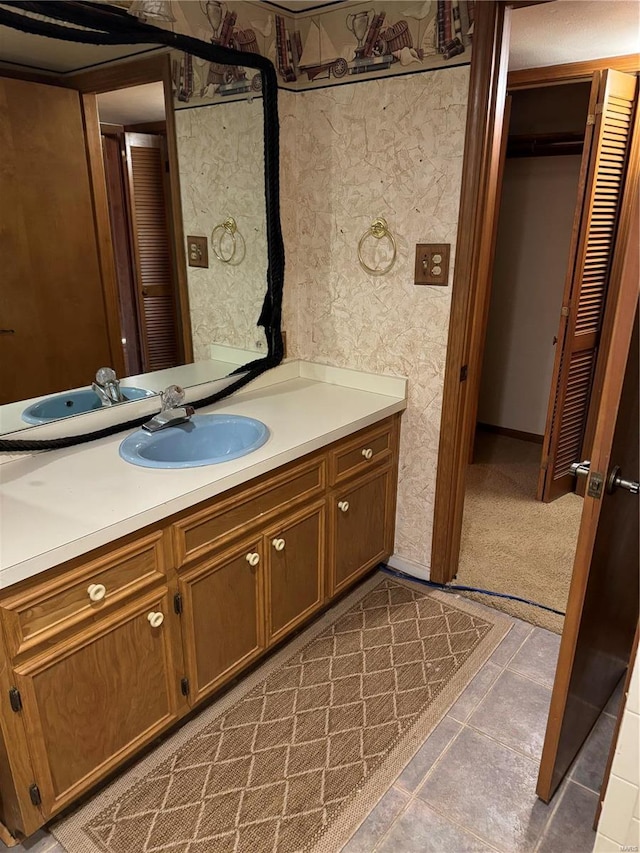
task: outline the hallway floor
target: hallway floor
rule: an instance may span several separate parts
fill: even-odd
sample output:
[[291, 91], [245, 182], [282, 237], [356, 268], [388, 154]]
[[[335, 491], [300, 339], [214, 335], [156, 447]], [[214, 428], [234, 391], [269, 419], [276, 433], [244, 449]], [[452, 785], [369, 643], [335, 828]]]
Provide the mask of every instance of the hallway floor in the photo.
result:
[[[535, 500], [541, 452], [541, 445], [478, 430], [473, 464], [468, 467], [464, 511], [460, 562], [456, 583], [511, 594], [564, 611], [566, 607], [583, 501], [578, 495], [569, 494], [547, 504]], [[524, 604], [492, 598], [492, 606], [557, 633], [562, 631], [563, 617]]]
[[[619, 690], [600, 718], [558, 794], [548, 807], [536, 798], [535, 787], [560, 639], [552, 633], [515, 619], [511, 630], [344, 848], [342, 853], [473, 853], [477, 851], [500, 851], [504, 853], [564, 853], [570, 851], [590, 852], [596, 836], [591, 828], [620, 698]], [[63, 848], [44, 830], [12, 850], [16, 853], [63, 853]]]

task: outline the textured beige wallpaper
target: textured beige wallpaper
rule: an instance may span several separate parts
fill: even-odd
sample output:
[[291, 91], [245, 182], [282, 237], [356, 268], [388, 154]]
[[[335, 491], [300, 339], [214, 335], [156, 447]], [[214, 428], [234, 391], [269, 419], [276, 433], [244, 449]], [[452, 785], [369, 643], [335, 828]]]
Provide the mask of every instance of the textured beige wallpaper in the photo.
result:
[[[188, 267], [188, 284], [195, 360], [210, 359], [209, 347], [213, 342], [251, 350], [261, 349], [266, 354], [264, 331], [256, 326], [266, 290], [267, 256], [264, 179], [263, 130], [263, 106], [261, 98], [251, 102], [241, 101], [177, 111], [175, 115], [184, 229], [184, 235], [205, 235], [209, 240], [209, 269]], [[230, 264], [221, 263], [214, 255], [210, 241], [212, 230], [230, 216], [235, 219], [238, 227], [236, 256]], [[229, 236], [224, 238], [223, 255], [227, 258], [232, 248]], [[216, 242], [223, 232], [217, 231]]]
[[[368, 371], [409, 376], [409, 406], [403, 417], [396, 544], [396, 555], [425, 566], [429, 564], [443, 381], [450, 306], [450, 287], [416, 287], [413, 283], [415, 242], [450, 242], [455, 251], [469, 74], [468, 66], [294, 94], [280, 92], [282, 171], [282, 218], [287, 256], [284, 313], [290, 355]], [[390, 273], [379, 277], [367, 275], [357, 263], [357, 240], [376, 216], [384, 216], [397, 239], [399, 257]], [[386, 248], [379, 246], [381, 266]], [[375, 248], [369, 240], [365, 249]], [[366, 257], [373, 266], [374, 255]]]

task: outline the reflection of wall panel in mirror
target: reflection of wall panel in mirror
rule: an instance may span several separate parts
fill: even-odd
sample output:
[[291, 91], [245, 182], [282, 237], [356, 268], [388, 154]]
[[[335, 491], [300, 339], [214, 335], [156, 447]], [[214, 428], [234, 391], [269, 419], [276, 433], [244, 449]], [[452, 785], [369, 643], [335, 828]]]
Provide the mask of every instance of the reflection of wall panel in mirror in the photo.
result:
[[78, 93], [58, 87], [2, 77], [0, 81], [0, 149], [3, 155], [0, 164], [0, 256], [3, 260], [2, 309], [0, 327], [15, 331], [0, 336], [0, 362], [3, 366], [0, 387], [0, 404], [89, 384], [98, 368], [107, 364], [122, 368], [122, 352], [113, 352], [110, 346], [94, 222], [94, 213], [86, 155], [82, 110]]
[[[204, 235], [210, 240], [213, 229], [231, 215], [236, 221], [239, 232], [236, 236], [236, 254], [230, 263], [221, 263], [210, 250], [209, 268], [189, 267], [188, 272], [189, 294], [195, 359], [210, 359], [210, 344], [221, 344], [257, 351], [267, 351], [263, 330], [256, 325], [266, 293], [267, 253], [264, 171], [263, 104], [260, 98], [213, 104], [180, 107], [174, 113], [178, 151], [184, 234]], [[225, 236], [223, 246], [225, 257], [229, 255], [233, 244]]]

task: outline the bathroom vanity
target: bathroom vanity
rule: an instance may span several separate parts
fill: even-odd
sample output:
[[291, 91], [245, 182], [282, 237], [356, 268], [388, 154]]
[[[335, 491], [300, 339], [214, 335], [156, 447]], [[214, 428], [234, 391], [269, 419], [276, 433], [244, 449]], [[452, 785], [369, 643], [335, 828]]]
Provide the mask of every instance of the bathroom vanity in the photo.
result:
[[231, 462], [184, 471], [141, 470], [117, 457], [120, 435], [78, 448], [35, 456], [2, 466], [3, 536], [0, 601], [0, 690], [0, 818], [13, 834], [28, 835], [105, 778], [319, 612], [393, 551], [400, 414], [405, 405], [404, 381], [291, 363], [274, 370], [261, 388], [240, 393], [215, 409], [261, 417], [272, 433], [268, 442], [254, 453]]

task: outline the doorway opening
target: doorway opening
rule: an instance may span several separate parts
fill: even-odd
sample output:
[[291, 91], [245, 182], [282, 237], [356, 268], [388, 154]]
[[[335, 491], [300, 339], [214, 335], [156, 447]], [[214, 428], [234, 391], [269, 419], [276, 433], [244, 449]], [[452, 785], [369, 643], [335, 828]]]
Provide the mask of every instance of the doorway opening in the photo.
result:
[[118, 293], [118, 302], [126, 374], [132, 375], [173, 367], [183, 362], [179, 340], [176, 266], [171, 247], [175, 245], [172, 223], [164, 84], [158, 81], [101, 93], [96, 96], [112, 240]]
[[[580, 170], [591, 88], [588, 81], [514, 91], [509, 97], [510, 104], [493, 273], [473, 446], [467, 470], [458, 581], [471, 586], [506, 591], [560, 611], [565, 610], [582, 507], [582, 497], [571, 492], [543, 504], [539, 488], [540, 470], [544, 464], [547, 415], [554, 398], [553, 377], [559, 325], [570, 258], [572, 230], [579, 193]], [[515, 615], [560, 632], [562, 617], [512, 601], [504, 607]]]

